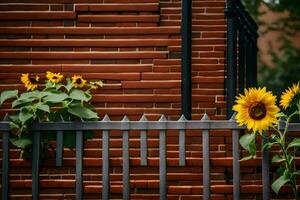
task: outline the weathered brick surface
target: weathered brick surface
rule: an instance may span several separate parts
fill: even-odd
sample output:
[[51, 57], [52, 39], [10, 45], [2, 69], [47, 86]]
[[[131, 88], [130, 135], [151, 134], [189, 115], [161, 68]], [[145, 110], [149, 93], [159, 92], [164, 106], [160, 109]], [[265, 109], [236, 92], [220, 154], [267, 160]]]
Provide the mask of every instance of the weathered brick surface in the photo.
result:
[[[78, 73], [89, 79], [103, 79], [106, 83], [105, 87], [95, 91], [93, 101], [100, 116], [108, 113], [113, 120], [120, 120], [123, 115], [128, 115], [131, 120], [137, 120], [145, 113], [150, 120], [157, 120], [163, 113], [170, 119], [178, 119], [180, 114], [181, 48], [180, 23], [181, 17], [181, 0], [8, 0], [0, 4], [0, 89], [24, 89], [19, 80], [21, 73], [38, 73], [43, 79], [45, 71], [63, 72], [67, 77]], [[224, 14], [225, 0], [193, 0], [192, 27], [192, 117], [196, 120], [200, 119], [206, 111], [212, 119], [225, 119], [225, 74], [224, 69], [226, 20]], [[201, 131], [188, 131], [186, 141], [187, 167], [179, 167], [178, 142], [178, 133], [170, 130], [167, 137], [168, 189], [168, 199], [202, 199], [202, 158]], [[139, 132], [130, 132], [131, 182], [131, 199], [159, 199], [158, 192], [159, 181], [158, 170], [159, 140], [157, 131], [149, 131], [148, 147], [149, 167], [140, 167]], [[227, 131], [212, 131], [210, 141], [211, 158], [212, 200], [232, 200], [231, 178], [232, 174], [231, 134]], [[75, 150], [65, 149], [64, 154], [63, 167], [54, 167], [53, 151], [49, 150], [45, 166], [41, 168], [41, 199], [74, 199]], [[93, 140], [85, 141], [84, 164], [84, 190], [86, 199], [99, 199], [101, 191], [101, 152], [101, 133], [96, 133]], [[19, 159], [20, 151], [13, 149], [10, 153], [11, 174], [11, 199], [31, 199], [31, 162]], [[111, 164], [111, 198], [120, 199], [122, 190], [121, 133], [111, 132], [110, 146]], [[242, 164], [243, 180], [242, 191], [245, 199], [253, 199], [261, 190], [259, 172], [260, 159]], [[1, 115], [12, 112], [7, 102], [0, 111]]]

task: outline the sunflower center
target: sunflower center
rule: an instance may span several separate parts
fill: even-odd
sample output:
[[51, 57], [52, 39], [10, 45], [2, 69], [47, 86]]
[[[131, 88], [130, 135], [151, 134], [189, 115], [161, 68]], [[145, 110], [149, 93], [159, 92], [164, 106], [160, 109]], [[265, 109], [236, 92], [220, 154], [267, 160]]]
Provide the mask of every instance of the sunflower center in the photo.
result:
[[77, 79], [75, 83], [77, 84], [81, 84], [82, 82], [83, 81], [79, 78], [80, 79]]
[[58, 77], [57, 76], [53, 76], [52, 79], [58, 79]]
[[266, 108], [264, 104], [260, 102], [256, 102], [251, 105], [250, 106], [248, 112], [249, 110], [249, 114], [251, 118], [255, 120], [259, 120], [263, 119], [266, 115], [267, 111], [266, 113]]
[[38, 82], [35, 77], [29, 77], [29, 81], [33, 84], [37, 84]]

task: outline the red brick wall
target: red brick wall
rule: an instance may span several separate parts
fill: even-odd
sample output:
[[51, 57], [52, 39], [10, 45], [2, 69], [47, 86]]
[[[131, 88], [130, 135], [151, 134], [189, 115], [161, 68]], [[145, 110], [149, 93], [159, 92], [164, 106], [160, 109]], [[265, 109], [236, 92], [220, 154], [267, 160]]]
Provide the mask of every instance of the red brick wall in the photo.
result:
[[[158, 119], [161, 113], [172, 119], [178, 119], [180, 112], [180, 48], [181, 42], [180, 38], [181, 2], [177, 0], [39, 0], [10, 0], [0, 6], [0, 89], [15, 88], [24, 89], [19, 80], [21, 73], [32, 72], [42, 75], [47, 70], [62, 72], [66, 75], [81, 74], [88, 79], [103, 79], [106, 84], [104, 88], [96, 91], [93, 100], [100, 115], [108, 114], [112, 119], [119, 119], [126, 114], [132, 120], [137, 120], [144, 112], [149, 119]], [[224, 0], [193, 0], [192, 77], [192, 115], [193, 119], [200, 119], [206, 111], [212, 119], [225, 119], [224, 74], [225, 37], [226, 26], [224, 12]], [[170, 199], [200, 199], [202, 194], [201, 139], [198, 131], [187, 132], [187, 167], [178, 167], [178, 133], [170, 131], [168, 135], [168, 193]], [[130, 142], [132, 197], [138, 199], [152, 198], [158, 199], [158, 133], [149, 131], [149, 167], [139, 167], [139, 146], [138, 133], [132, 131]], [[53, 153], [49, 150], [49, 156], [41, 172], [41, 195], [46, 198], [61, 199], [74, 198], [74, 150], [65, 149], [63, 167], [55, 167]], [[231, 140], [229, 132], [219, 131], [211, 131], [212, 180], [213, 199], [231, 199]], [[86, 142], [84, 170], [85, 199], [99, 199], [101, 188], [101, 133], [97, 133], [94, 139]], [[19, 151], [11, 150], [11, 189], [12, 199], [30, 198], [30, 187], [31, 173], [30, 162], [18, 159]], [[120, 198], [122, 189], [121, 182], [121, 146], [120, 133], [112, 132], [110, 141], [111, 165], [111, 187], [112, 197]], [[241, 168], [246, 173], [255, 173], [255, 168]], [[9, 112], [9, 105], [5, 105], [1, 113]], [[256, 183], [251, 176], [247, 184]]]

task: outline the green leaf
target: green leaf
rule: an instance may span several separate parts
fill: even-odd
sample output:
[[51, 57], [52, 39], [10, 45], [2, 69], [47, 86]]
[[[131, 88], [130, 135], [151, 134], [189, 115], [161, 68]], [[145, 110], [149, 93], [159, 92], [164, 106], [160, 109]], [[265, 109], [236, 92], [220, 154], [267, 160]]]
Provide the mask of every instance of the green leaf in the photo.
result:
[[17, 123], [13, 122], [10, 122], [9, 125], [10, 125], [10, 129], [14, 130], [15, 129], [20, 129], [20, 127]]
[[36, 91], [26, 92], [20, 95], [20, 99], [36, 98], [39, 98], [39, 91], [35, 90]]
[[2, 105], [5, 100], [12, 98], [17, 97], [18, 91], [19, 90], [5, 90], [7, 91], [2, 91], [0, 97], [0, 105]]
[[273, 155], [272, 162], [278, 163], [282, 162], [286, 160], [285, 158], [279, 155], [275, 155], [274, 157]]
[[87, 101], [86, 102], [90, 100], [91, 98], [90, 94], [89, 96], [84, 92], [81, 90], [77, 89], [73, 89], [70, 94], [70, 98], [77, 100], [83, 101]]
[[256, 158], [256, 156], [250, 155], [245, 157], [244, 157], [239, 161], [246, 161], [251, 159]]
[[92, 110], [89, 109], [80, 104], [76, 104], [76, 105], [71, 106], [68, 108], [68, 112], [80, 118], [85, 119], [94, 119], [96, 118], [97, 120], [98, 116], [97, 113], [92, 111]]
[[19, 118], [20, 120], [23, 124], [30, 119], [33, 118], [33, 114], [27, 111], [21, 111], [19, 115]]
[[67, 80], [67, 85], [64, 86], [69, 93], [70, 91], [73, 87], [73, 85], [70, 79], [69, 78], [65, 79]]
[[252, 157], [256, 155], [256, 140], [255, 142], [256, 137], [256, 133], [252, 133], [250, 134], [246, 134], [241, 137], [239, 141], [241, 146], [250, 153]]
[[17, 100], [13, 101], [12, 106], [12, 108], [15, 108], [24, 106], [24, 105], [29, 103], [33, 100], [29, 99], [15, 99]]
[[49, 81], [46, 81], [45, 88], [46, 89], [54, 88], [55, 86], [55, 84]]
[[300, 138], [294, 138], [292, 142], [288, 145], [288, 149], [294, 147], [298, 147], [296, 148], [300, 147]]
[[59, 103], [63, 101], [68, 98], [68, 95], [62, 92], [48, 92], [48, 95], [43, 98], [44, 101], [52, 103]]
[[37, 107], [38, 110], [46, 111], [44, 112], [50, 113], [50, 107], [48, 105], [42, 104], [38, 104]]
[[278, 195], [279, 192], [282, 186], [283, 186], [290, 181], [285, 175], [281, 175], [283, 176], [280, 176], [277, 180], [273, 182], [272, 187], [273, 191]]
[[24, 149], [28, 146], [32, 144], [32, 142], [31, 138], [27, 136], [24, 136], [20, 138], [19, 137], [11, 138], [10, 141], [13, 145], [19, 148]]

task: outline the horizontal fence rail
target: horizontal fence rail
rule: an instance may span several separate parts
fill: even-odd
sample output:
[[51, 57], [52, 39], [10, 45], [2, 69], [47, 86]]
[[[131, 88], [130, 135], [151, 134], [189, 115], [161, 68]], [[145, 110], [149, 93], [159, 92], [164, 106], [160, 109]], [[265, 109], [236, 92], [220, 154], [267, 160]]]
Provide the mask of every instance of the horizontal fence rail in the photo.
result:
[[[140, 130], [140, 136], [141, 166], [147, 166], [147, 130], [157, 130], [160, 132], [159, 137], [159, 163], [160, 199], [163, 200], [167, 199], [167, 179], [166, 142], [167, 130], [178, 130], [179, 144], [179, 166], [186, 166], [185, 145], [185, 134], [186, 130], [201, 130], [202, 138], [203, 164], [203, 200], [210, 200], [210, 164], [209, 135], [211, 130], [231, 130], [232, 135], [233, 155], [233, 199], [236, 200], [240, 199], [240, 176], [239, 153], [239, 132], [245, 127], [239, 127], [235, 121], [234, 116], [229, 120], [212, 120], [205, 114], [201, 120], [186, 120], [183, 115], [178, 121], [173, 121], [167, 120], [165, 116], [162, 116], [159, 121], [148, 121], [144, 115], [140, 121], [131, 121], [125, 116], [122, 121], [111, 121], [108, 116], [105, 116], [102, 121], [84, 122], [79, 121], [73, 122], [39, 122], [32, 124], [31, 129], [33, 133], [33, 149], [32, 172], [32, 199], [36, 200], [39, 199], [39, 173], [40, 143], [41, 135], [46, 131], [56, 131], [57, 137], [56, 166], [62, 166], [63, 146], [63, 131], [68, 130], [74, 130], [76, 137], [76, 199], [79, 200], [83, 199], [83, 167], [84, 131], [89, 130], [102, 130], [102, 157], [103, 161], [102, 170], [102, 199], [109, 199], [110, 178], [109, 175], [109, 148], [110, 130], [118, 130], [122, 131], [123, 179], [123, 199], [130, 199], [130, 187], [129, 138], [129, 130]], [[3, 149], [2, 166], [2, 199], [9, 199], [9, 139], [10, 131], [9, 122], [4, 120], [0, 122], [0, 130], [2, 133]], [[262, 160], [262, 175], [264, 180], [268, 180], [267, 185], [264, 185], [263, 195], [265, 200], [270, 197], [269, 168], [269, 159], [268, 152], [264, 152]], [[300, 124], [289, 124], [289, 131], [300, 131]]]

